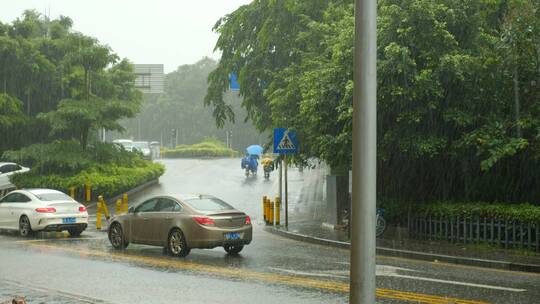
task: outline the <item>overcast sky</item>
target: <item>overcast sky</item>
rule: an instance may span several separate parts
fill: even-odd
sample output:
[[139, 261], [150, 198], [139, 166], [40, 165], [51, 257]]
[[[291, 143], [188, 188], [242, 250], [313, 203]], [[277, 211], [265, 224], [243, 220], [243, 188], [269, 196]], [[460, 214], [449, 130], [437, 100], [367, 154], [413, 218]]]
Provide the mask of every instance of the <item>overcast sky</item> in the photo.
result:
[[164, 63], [166, 72], [170, 72], [176, 69], [179, 65], [193, 63], [205, 56], [209, 56], [217, 59], [219, 55], [212, 52], [218, 36], [211, 30], [216, 21], [224, 15], [233, 11], [243, 4], [249, 4], [251, 0], [114, 0], [16, 0], [12, 1], [0, 0], [0, 20], [4, 23], [11, 22], [18, 17], [27, 9], [34, 9], [41, 13], [48, 14], [53, 19], [61, 15], [69, 16], [74, 22], [74, 29], [87, 35], [95, 37], [103, 44], [107, 44], [121, 57], [126, 57], [135, 63]]

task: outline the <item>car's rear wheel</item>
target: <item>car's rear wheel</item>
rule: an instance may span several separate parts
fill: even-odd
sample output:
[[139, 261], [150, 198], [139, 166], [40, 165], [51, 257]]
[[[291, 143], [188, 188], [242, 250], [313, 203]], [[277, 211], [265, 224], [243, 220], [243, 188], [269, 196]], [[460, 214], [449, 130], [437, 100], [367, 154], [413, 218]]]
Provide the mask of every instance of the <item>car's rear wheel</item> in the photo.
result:
[[109, 231], [109, 239], [112, 246], [116, 249], [124, 249], [130, 244], [125, 239], [121, 225], [119, 223], [115, 222], [110, 226]]
[[32, 229], [31, 230], [31, 225], [29, 220], [27, 216], [21, 216], [20, 220], [19, 221], [19, 235], [22, 237], [28, 237], [33, 235], [34, 233]]
[[235, 255], [241, 252], [244, 247], [243, 245], [226, 245], [225, 244], [224, 249], [228, 254]]
[[85, 229], [79, 228], [70, 228], [68, 229], [68, 233], [69, 233], [71, 237], [79, 237], [84, 230]]
[[183, 257], [187, 256], [190, 252], [190, 248], [187, 247], [187, 243], [184, 235], [180, 229], [176, 228], [173, 228], [169, 234], [167, 245], [168, 250], [169, 254], [173, 255], [174, 256]]

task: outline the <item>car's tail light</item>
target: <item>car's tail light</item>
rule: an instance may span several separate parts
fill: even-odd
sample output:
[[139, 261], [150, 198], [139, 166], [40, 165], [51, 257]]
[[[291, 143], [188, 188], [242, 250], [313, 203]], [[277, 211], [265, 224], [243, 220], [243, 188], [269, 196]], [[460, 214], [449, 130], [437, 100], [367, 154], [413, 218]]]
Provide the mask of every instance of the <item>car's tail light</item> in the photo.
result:
[[54, 208], [36, 208], [35, 211], [41, 213], [55, 213], [56, 211], [56, 209]]
[[84, 206], [80, 206], [79, 208], [79, 212], [83, 212], [87, 211], [87, 208]]
[[251, 225], [251, 220], [249, 216], [246, 216], [245, 221], [245, 225]]
[[201, 225], [208, 226], [213, 226], [215, 225], [215, 221], [212, 219], [208, 217], [193, 217], [194, 221]]

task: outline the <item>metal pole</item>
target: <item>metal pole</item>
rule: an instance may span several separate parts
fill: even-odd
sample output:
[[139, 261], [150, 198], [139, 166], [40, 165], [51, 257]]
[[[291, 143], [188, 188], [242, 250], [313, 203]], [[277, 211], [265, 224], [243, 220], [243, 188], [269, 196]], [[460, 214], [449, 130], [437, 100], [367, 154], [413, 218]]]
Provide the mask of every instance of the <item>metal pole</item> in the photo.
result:
[[281, 158], [280, 157], [279, 164], [279, 197], [281, 202], [283, 202], [283, 195], [282, 197], [283, 192], [282, 188], [283, 182], [283, 162]]
[[354, 71], [352, 159], [352, 213], [350, 284], [350, 304], [374, 304], [376, 300], [376, 266], [375, 262], [376, 246], [375, 230], [376, 226], [376, 126], [377, 119], [376, 100], [376, 59], [377, 53], [376, 30], [377, 4], [376, 0], [355, 0], [355, 34]]
[[284, 156], [284, 184], [284, 188], [285, 208], [285, 227], [288, 227], [288, 175], [287, 173], [288, 171], [287, 166], [288, 168], [287, 159], [286, 153]]

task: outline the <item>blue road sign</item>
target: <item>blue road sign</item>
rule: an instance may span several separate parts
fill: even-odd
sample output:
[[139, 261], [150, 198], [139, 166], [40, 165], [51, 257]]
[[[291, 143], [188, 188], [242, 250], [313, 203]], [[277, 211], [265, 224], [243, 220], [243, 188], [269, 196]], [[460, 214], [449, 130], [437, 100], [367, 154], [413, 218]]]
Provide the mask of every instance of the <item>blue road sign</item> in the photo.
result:
[[298, 143], [296, 135], [296, 132], [285, 128], [274, 128], [274, 139], [273, 152], [283, 154], [293, 154], [298, 153]]
[[238, 91], [240, 88], [240, 86], [237, 80], [237, 75], [235, 73], [231, 73], [229, 76], [230, 84], [230, 89], [234, 91]]

